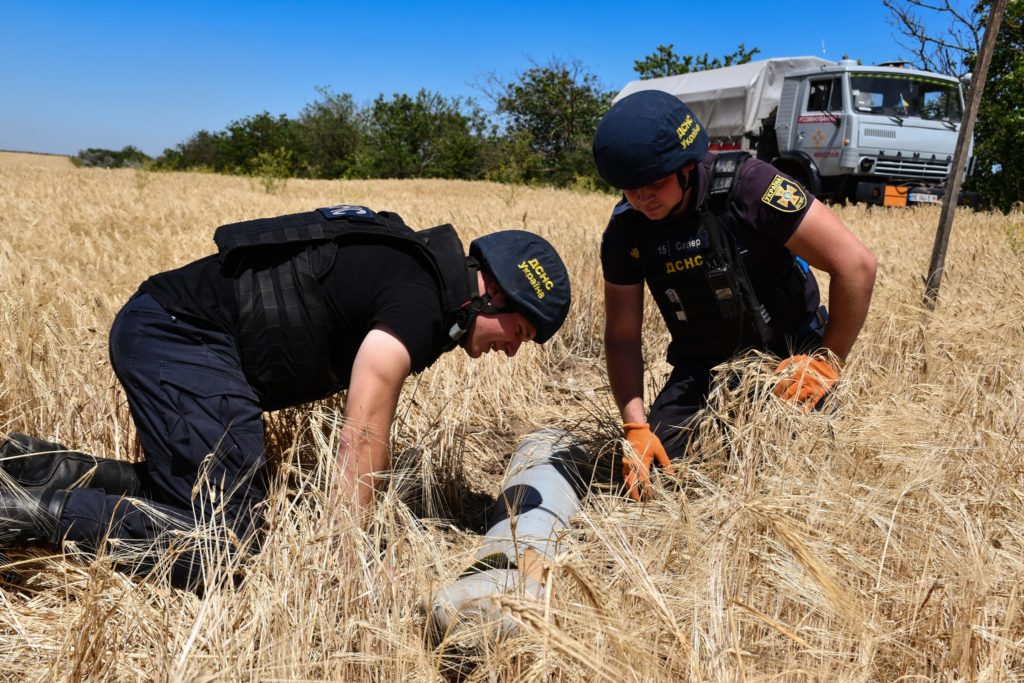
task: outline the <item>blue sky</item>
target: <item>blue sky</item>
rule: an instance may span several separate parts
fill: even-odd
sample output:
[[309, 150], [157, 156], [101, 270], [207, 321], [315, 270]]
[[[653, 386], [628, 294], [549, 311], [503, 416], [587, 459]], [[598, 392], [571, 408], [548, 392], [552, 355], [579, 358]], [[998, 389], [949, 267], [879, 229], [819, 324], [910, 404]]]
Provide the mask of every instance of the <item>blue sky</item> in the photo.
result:
[[105, 2], [65, 2], [0, 0], [0, 149], [73, 154], [86, 147], [118, 149], [131, 144], [154, 156], [202, 129], [217, 131], [233, 120], [265, 111], [293, 116], [317, 97], [317, 85], [352, 94], [358, 104], [369, 104], [378, 94], [414, 93], [422, 87], [449, 96], [475, 97], [486, 109], [491, 106], [476, 85], [492, 74], [508, 81], [535, 62], [576, 60], [612, 91], [635, 78], [633, 62], [653, 52], [659, 44], [674, 44], [676, 53], [719, 56], [733, 51], [739, 43], [762, 50], [757, 58], [808, 55], [837, 59], [845, 54], [871, 64], [902, 56], [881, 0], [824, 3], [790, 2], [604, 2], [509, 0], [502, 2], [290, 2]]

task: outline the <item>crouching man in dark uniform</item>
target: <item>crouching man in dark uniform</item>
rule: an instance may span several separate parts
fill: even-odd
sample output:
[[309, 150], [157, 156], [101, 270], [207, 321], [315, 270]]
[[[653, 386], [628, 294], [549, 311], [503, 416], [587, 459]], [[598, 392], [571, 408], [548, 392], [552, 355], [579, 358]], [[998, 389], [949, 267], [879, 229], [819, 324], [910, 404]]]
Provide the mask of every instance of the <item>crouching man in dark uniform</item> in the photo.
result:
[[[136, 464], [94, 457], [17, 433], [2, 444], [3, 468], [21, 487], [0, 487], [0, 543], [7, 545], [40, 544], [54, 548], [67, 539], [96, 550], [106, 536], [130, 547], [166, 546], [174, 531], [219, 521], [240, 539], [257, 539], [268, 482], [262, 412], [301, 404], [348, 390], [337, 462], [341, 472], [337, 500], [358, 510], [371, 503], [379, 474], [389, 468], [389, 430], [405, 378], [430, 366], [443, 353], [460, 345], [473, 359], [493, 350], [513, 356], [524, 341], [546, 342], [562, 325], [570, 304], [570, 285], [564, 264], [552, 246], [538, 235], [516, 230], [496, 232], [471, 242], [468, 258], [458, 236], [450, 224], [414, 232], [396, 214], [346, 205], [222, 226], [214, 234], [219, 253], [147, 279], [114, 320], [110, 336], [111, 364], [125, 391], [145, 458]], [[197, 585], [198, 562], [185, 551], [174, 564], [172, 578], [178, 585]]]
[[[604, 233], [601, 249], [606, 309], [605, 348], [610, 384], [624, 423], [624, 434], [636, 453], [623, 458], [626, 487], [635, 500], [647, 487], [652, 460], [666, 467], [670, 458], [681, 455], [692, 420], [707, 398], [712, 368], [744, 350], [758, 349], [781, 357], [775, 394], [814, 408], [839, 377], [840, 365], [852, 348], [868, 311], [876, 270], [876, 259], [831, 210], [791, 179], [745, 153], [711, 154], [703, 125], [680, 99], [659, 90], [637, 91], [615, 103], [598, 126], [592, 146], [598, 170], [606, 181], [625, 192]], [[644, 281], [658, 307], [672, 338], [667, 353], [673, 372], [647, 413], [644, 406], [641, 337]], [[829, 297], [831, 316], [820, 304], [818, 286], [807, 264], [830, 274]]]

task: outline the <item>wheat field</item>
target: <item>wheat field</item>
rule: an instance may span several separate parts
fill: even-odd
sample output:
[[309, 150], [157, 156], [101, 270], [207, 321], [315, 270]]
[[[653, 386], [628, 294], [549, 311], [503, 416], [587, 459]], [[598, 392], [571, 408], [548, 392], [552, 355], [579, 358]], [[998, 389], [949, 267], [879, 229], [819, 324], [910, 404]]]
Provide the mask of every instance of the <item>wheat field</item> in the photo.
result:
[[[601, 358], [603, 307], [597, 244], [615, 197], [508, 185], [447, 181], [290, 181], [274, 195], [247, 178], [19, 163], [0, 160], [0, 430], [26, 432], [104, 456], [136, 460], [140, 455], [124, 399], [109, 365], [105, 337], [116, 312], [146, 276], [212, 252], [216, 225], [345, 202], [398, 212], [416, 228], [452, 222], [466, 241], [494, 229], [523, 228], [545, 235], [563, 254], [572, 278], [575, 301], [564, 329], [546, 346], [526, 345], [514, 359], [486, 357], [474, 362], [457, 350], [406, 383], [392, 434], [394, 473], [365, 530], [327, 503], [342, 398], [267, 416], [270, 455], [277, 464], [265, 546], [244, 568], [244, 580], [200, 595], [168, 587], [166, 571], [135, 578], [113, 570], [116, 552], [93, 559], [31, 551], [4, 551], [0, 563], [0, 680], [35, 681], [1018, 681], [1024, 679], [1024, 215], [959, 212], [936, 311], [920, 305], [939, 209], [880, 210], [848, 205], [835, 210], [880, 259], [872, 310], [828, 411], [806, 415], [768, 393], [771, 358], [743, 358], [721, 369], [740, 383], [718, 383], [685, 465], [674, 477], [659, 476], [653, 500], [637, 506], [618, 496], [610, 477], [622, 439]], [[520, 628], [504, 641], [471, 629], [437, 640], [422, 608], [434, 590], [457, 577], [479, 544], [483, 507], [497, 496], [506, 461], [521, 436], [543, 425], [569, 429], [587, 446], [596, 463], [590, 494], [546, 573], [547, 595], [540, 603], [512, 593], [497, 600]], [[649, 300], [644, 330], [649, 401], [667, 373], [663, 326]]]

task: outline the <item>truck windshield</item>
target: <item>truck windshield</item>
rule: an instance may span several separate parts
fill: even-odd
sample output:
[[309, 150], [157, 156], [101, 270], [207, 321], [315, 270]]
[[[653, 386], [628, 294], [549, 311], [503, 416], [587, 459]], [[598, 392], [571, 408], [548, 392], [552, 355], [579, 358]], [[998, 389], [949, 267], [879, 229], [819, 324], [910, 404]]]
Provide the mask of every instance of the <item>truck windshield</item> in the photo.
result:
[[917, 117], [928, 120], [938, 120], [960, 122], [962, 111], [958, 85], [954, 82], [910, 75], [881, 73], [852, 73], [850, 78], [852, 97], [855, 110], [865, 112], [902, 117]]

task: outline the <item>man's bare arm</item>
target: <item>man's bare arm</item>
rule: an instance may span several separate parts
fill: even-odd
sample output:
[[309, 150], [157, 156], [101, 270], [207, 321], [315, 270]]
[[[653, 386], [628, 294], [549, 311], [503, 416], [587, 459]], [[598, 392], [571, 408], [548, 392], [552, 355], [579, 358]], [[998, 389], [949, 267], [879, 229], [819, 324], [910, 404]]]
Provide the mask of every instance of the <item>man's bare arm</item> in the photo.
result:
[[641, 335], [643, 316], [643, 288], [642, 284], [630, 285], [618, 285], [605, 282], [605, 327], [604, 344], [609, 381], [613, 396], [625, 423], [643, 423], [647, 421], [643, 403], [643, 365]]
[[876, 257], [843, 223], [824, 203], [815, 200], [798, 228], [786, 243], [786, 247], [815, 268], [829, 273], [829, 319], [822, 344], [840, 358], [845, 359], [853, 345], [866, 319], [874, 284], [877, 264]]
[[365, 511], [373, 500], [374, 492], [379, 483], [377, 474], [388, 470], [390, 466], [389, 435], [402, 385], [411, 370], [411, 358], [405, 346], [386, 326], [376, 325], [365, 337], [357, 353], [352, 370], [345, 411], [345, 423], [341, 436], [337, 458], [340, 474], [338, 493], [339, 503], [349, 503], [356, 512]]

